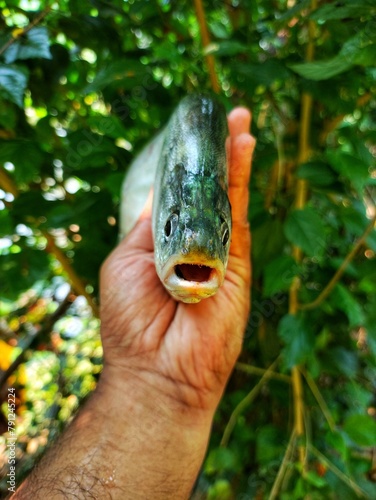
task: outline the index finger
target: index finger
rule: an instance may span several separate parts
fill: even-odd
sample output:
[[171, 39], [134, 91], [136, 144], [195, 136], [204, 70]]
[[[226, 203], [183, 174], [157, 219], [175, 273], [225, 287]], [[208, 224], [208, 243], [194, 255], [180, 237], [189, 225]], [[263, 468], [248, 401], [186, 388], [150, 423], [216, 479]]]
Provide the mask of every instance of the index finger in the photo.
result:
[[249, 244], [244, 244], [249, 242], [248, 209], [249, 192], [248, 188], [251, 171], [251, 161], [256, 141], [250, 134], [249, 130], [251, 119], [251, 113], [245, 108], [236, 108], [228, 115], [228, 121], [230, 133], [230, 159], [229, 182], [229, 196], [232, 209], [232, 234], [231, 253], [237, 255], [249, 254]]

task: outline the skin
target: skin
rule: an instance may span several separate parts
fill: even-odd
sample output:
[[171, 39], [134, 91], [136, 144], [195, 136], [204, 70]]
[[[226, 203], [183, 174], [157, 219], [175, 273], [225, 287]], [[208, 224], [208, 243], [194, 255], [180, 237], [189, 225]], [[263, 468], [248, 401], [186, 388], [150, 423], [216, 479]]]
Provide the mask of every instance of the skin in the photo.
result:
[[243, 108], [235, 108], [228, 117], [230, 134], [228, 145], [230, 153], [229, 195], [232, 207], [233, 228], [229, 262], [224, 284], [215, 296], [196, 304], [178, 303], [169, 296], [156, 275], [153, 257], [150, 200], [134, 230], [118, 246], [103, 265], [101, 272], [101, 331], [104, 353], [104, 366], [101, 378], [92, 396], [59, 440], [49, 451], [12, 498], [18, 499], [99, 498], [132, 499], [188, 499], [204, 457], [214, 414], [239, 353], [249, 312], [251, 272], [250, 261], [250, 234], [247, 220], [248, 188], [251, 160], [255, 141], [249, 134], [250, 112]]

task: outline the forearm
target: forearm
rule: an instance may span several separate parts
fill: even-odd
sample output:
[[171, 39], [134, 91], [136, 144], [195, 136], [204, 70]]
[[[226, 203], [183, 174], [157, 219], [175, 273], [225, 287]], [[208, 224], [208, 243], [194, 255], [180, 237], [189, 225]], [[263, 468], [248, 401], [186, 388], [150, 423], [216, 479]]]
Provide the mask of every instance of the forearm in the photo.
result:
[[155, 394], [131, 382], [123, 383], [122, 388], [100, 382], [96, 391], [60, 439], [49, 451], [13, 498], [20, 499], [84, 498], [87, 494], [94, 498], [145, 499], [181, 499], [188, 498], [204, 456], [210, 429], [211, 419], [206, 416], [192, 414], [189, 410], [176, 407], [163, 397], [155, 400]]

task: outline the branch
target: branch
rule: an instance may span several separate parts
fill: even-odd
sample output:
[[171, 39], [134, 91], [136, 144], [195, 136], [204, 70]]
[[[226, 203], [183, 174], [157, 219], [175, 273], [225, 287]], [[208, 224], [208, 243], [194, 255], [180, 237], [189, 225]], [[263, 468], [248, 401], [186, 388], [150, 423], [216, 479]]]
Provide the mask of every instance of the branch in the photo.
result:
[[344, 273], [348, 265], [354, 258], [356, 254], [360, 248], [364, 243], [366, 239], [373, 229], [375, 225], [376, 221], [376, 214], [371, 220], [369, 224], [350, 252], [348, 254], [337, 271], [329, 282], [319, 295], [315, 300], [309, 303], [305, 304], [299, 304], [298, 307], [301, 310], [310, 310], [315, 308], [319, 306], [327, 297], [331, 293], [333, 289]]
[[301, 370], [301, 372], [304, 376], [308, 385], [318, 404], [324, 416], [327, 421], [331, 431], [333, 432], [335, 428], [335, 422], [333, 418], [327, 405], [325, 400], [311, 375], [305, 370]]
[[[304, 403], [302, 377], [298, 367], [296, 366], [291, 370], [294, 407], [294, 431], [298, 440], [299, 460], [304, 470], [305, 456], [306, 458], [305, 445], [300, 444], [305, 431], [304, 420]], [[310, 136], [312, 105], [313, 102], [311, 94], [304, 92], [301, 99], [301, 109], [300, 126], [299, 143], [298, 164], [306, 163], [310, 155]], [[300, 286], [300, 280], [298, 276], [295, 276], [290, 287], [289, 300], [289, 313], [293, 315], [297, 314], [298, 310], [298, 293]], [[305, 180], [298, 179], [296, 187], [295, 200], [296, 209], [301, 209], [305, 206], [307, 198], [307, 184]], [[313, 21], [309, 19], [308, 23], [309, 39], [306, 51], [305, 61], [312, 61], [314, 57], [314, 45], [315, 25]], [[295, 259], [298, 263], [302, 258], [302, 250], [298, 247], [294, 246], [292, 250]], [[317, 8], [317, 0], [311, 0], [311, 11]]]
[[295, 431], [293, 431], [290, 437], [284, 456], [279, 469], [271, 491], [268, 500], [274, 500], [277, 496], [281, 486], [287, 468], [289, 464], [290, 459], [293, 454], [296, 437]]
[[259, 381], [245, 397], [240, 402], [235, 408], [232, 413], [224, 431], [220, 444], [221, 447], [226, 447], [232, 432], [236, 424], [238, 418], [245, 408], [250, 405], [255, 398], [262, 387], [268, 380], [272, 376], [273, 370], [278, 361], [278, 357], [269, 367], [265, 372], [263, 376]]
[[[46, 251], [53, 255], [59, 261], [73, 286], [74, 291], [79, 295], [83, 295], [91, 308], [94, 316], [99, 317], [99, 310], [98, 306], [91, 295], [86, 290], [85, 285], [81, 278], [77, 275], [69, 261], [61, 249], [57, 246], [53, 237], [46, 230], [40, 229], [47, 242]], [[0, 168], [0, 187], [11, 194], [16, 198], [19, 194], [19, 190], [14, 182], [3, 168]]]
[[369, 498], [368, 493], [359, 486], [349, 477], [345, 474], [333, 464], [330, 460], [311, 444], [309, 446], [310, 451], [320, 460], [325, 464], [330, 471], [334, 474], [342, 481], [353, 490], [358, 497]]
[[292, 378], [287, 375], [282, 374], [272, 371], [258, 367], [253, 366], [245, 363], [237, 362], [235, 366], [235, 368], [249, 374], [262, 376], [268, 372], [268, 377], [288, 383], [291, 383], [291, 379]]
[[64, 299], [54, 313], [51, 314], [44, 318], [44, 322], [43, 325], [38, 332], [34, 335], [30, 335], [25, 342], [24, 346], [22, 351], [6, 370], [0, 374], [0, 391], [7, 380], [15, 371], [20, 365], [23, 362], [26, 352], [39, 337], [50, 332], [53, 326], [59, 318], [63, 316], [72, 303], [71, 298], [71, 289], [67, 294]]
[[[210, 43], [210, 38], [207, 26], [205, 14], [202, 2], [202, 0], [194, 0], [197, 18], [199, 24], [203, 47], [205, 49]], [[215, 93], [220, 93], [220, 87], [218, 79], [215, 68], [215, 60], [213, 54], [206, 54], [205, 57], [209, 72], [210, 79], [212, 88]]]
[[51, 5], [46, 7], [37, 17], [24, 28], [12, 31], [12, 38], [9, 39], [0, 49], [0, 55], [4, 53], [19, 37], [24, 35], [28, 32], [40, 22], [52, 9], [52, 3]]

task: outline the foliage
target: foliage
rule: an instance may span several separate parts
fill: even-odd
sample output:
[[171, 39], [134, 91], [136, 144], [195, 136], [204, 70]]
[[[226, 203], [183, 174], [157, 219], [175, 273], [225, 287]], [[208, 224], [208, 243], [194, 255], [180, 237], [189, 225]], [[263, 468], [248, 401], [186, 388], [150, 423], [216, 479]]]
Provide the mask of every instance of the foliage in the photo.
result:
[[[206, 18], [212, 43], [203, 50], [195, 11], [189, 2], [145, 1], [64, 0], [51, 7], [44, 1], [0, 0], [0, 347], [1, 370], [6, 371], [16, 358], [18, 370], [9, 369], [7, 385], [17, 388], [18, 473], [21, 480], [45, 446], [71, 416], [78, 402], [94, 387], [102, 363], [97, 321], [91, 314], [89, 304], [95, 312], [99, 266], [116, 243], [120, 185], [127, 166], [143, 144], [164, 124], [182, 95], [210, 87], [205, 55], [214, 55], [222, 99], [228, 109], [241, 104], [251, 108], [257, 145], [251, 185], [250, 219], [253, 235], [253, 299], [243, 352], [216, 415], [208, 453], [196, 486], [197, 497], [212, 499], [374, 498], [375, 476], [372, 448], [375, 444], [376, 319], [375, 214], [376, 98], [376, 7], [373, 0], [341, 1], [278, 0], [206, 2]], [[5, 431], [6, 403], [0, 424]], [[5, 402], [7, 386], [3, 384], [0, 394]], [[1, 481], [2, 492], [7, 492], [6, 478]]]

